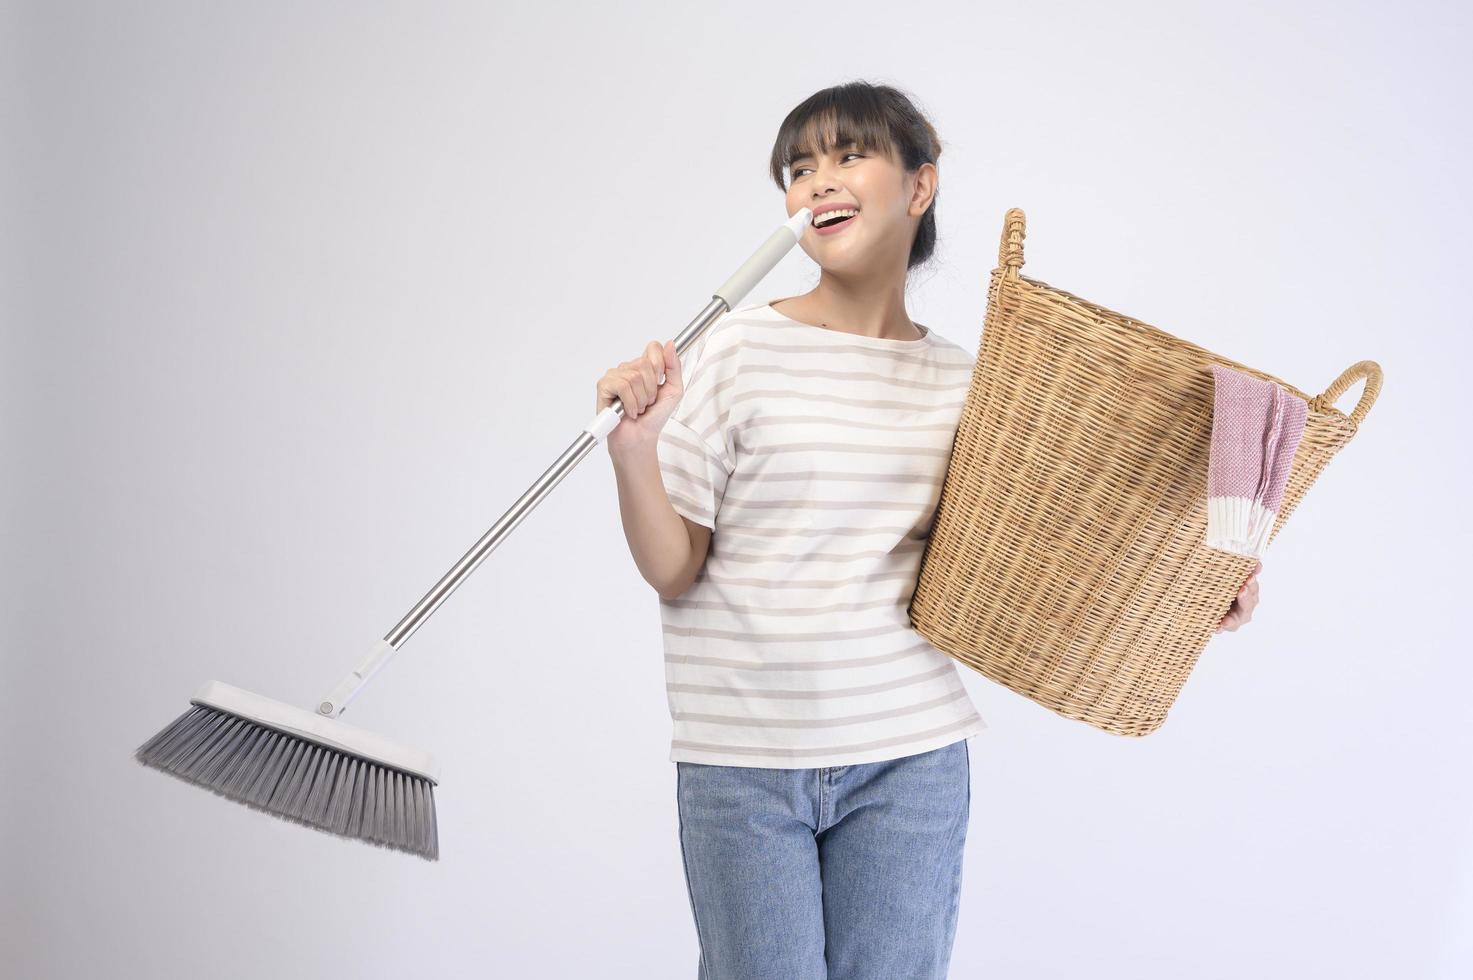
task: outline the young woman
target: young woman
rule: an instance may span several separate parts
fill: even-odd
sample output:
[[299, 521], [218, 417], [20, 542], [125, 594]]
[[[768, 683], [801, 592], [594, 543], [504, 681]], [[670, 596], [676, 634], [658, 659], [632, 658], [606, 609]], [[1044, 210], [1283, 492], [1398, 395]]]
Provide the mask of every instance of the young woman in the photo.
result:
[[650, 341], [642, 355], [609, 370], [597, 384], [596, 412], [620, 398], [626, 413], [608, 438], [626, 536], [638, 569], [660, 596], [682, 855], [700, 949], [699, 980], [945, 978], [954, 938], [970, 800], [969, 737], [985, 728], [950, 659], [909, 626], [908, 610], [975, 357], [906, 314], [906, 275], [935, 248], [939, 139], [909, 98], [894, 88], [854, 82], [817, 92], [786, 116], [771, 153], [770, 168], [790, 215], [807, 206], [816, 213], [800, 244], [821, 269], [817, 287], [799, 296], [738, 306], [709, 327], [680, 364], [672, 342]]

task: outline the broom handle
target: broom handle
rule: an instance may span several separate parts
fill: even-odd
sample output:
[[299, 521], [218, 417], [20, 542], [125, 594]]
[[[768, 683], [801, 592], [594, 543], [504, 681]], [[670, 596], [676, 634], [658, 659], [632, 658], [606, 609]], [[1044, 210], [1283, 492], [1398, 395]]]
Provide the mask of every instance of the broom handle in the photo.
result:
[[[378, 641], [364, 659], [316, 706], [316, 713], [336, 719], [372, 677], [397, 653], [401, 646], [564, 477], [598, 445], [602, 443], [623, 417], [623, 402], [616, 398], [587, 425], [573, 442], [512, 506], [504, 513], [388, 634]], [[713, 295], [706, 307], [674, 338], [678, 357], [719, 317], [736, 306], [800, 239], [812, 216], [811, 209], [802, 208], [774, 232]]]

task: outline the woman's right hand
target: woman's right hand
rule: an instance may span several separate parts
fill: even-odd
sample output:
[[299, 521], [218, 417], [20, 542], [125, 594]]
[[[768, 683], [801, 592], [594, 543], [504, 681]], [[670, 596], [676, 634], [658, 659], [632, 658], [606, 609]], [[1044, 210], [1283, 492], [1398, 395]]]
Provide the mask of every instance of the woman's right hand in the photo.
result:
[[653, 444], [683, 394], [681, 367], [673, 339], [664, 343], [652, 340], [647, 345], [642, 355], [609, 369], [596, 384], [596, 413], [601, 412], [617, 398], [623, 403], [623, 416], [606, 438], [610, 452], [615, 453], [640, 443]]

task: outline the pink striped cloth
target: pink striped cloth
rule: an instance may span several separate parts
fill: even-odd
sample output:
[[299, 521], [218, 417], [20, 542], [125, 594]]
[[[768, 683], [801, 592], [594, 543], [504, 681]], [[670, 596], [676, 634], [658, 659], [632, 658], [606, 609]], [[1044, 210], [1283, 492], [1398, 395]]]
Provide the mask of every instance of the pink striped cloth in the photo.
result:
[[1206, 545], [1261, 559], [1279, 511], [1297, 447], [1305, 427], [1308, 405], [1303, 399], [1285, 392], [1280, 385], [1213, 363], [1214, 403], [1207, 484], [1208, 506]]

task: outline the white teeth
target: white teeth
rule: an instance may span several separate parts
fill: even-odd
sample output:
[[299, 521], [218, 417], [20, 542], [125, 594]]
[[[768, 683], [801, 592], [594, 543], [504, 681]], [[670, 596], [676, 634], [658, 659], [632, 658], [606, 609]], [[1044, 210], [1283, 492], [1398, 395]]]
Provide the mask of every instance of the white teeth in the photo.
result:
[[829, 223], [837, 220], [845, 216], [850, 216], [857, 215], [858, 209], [840, 209], [826, 212], [819, 216], [819, 224]]

